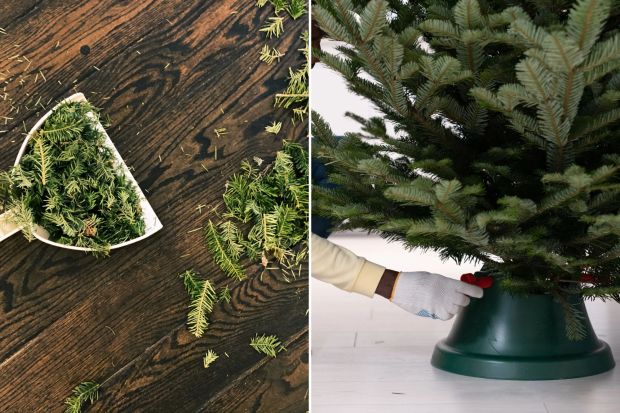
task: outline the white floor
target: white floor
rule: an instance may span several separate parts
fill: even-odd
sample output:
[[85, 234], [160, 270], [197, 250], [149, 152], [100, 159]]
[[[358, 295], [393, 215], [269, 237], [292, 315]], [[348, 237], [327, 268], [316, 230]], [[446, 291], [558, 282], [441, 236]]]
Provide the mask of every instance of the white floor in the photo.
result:
[[[380, 297], [372, 299], [344, 292], [314, 279], [311, 285], [311, 337], [312, 343], [311, 400], [313, 413], [360, 413], [364, 412], [417, 413], [614, 413], [620, 411], [620, 367], [608, 373], [581, 379], [531, 382], [490, 380], [466, 377], [437, 370], [431, 366], [429, 361], [435, 342], [446, 336], [452, 323], [412, 316]], [[442, 263], [435, 255], [404, 251], [398, 244], [387, 244], [379, 237], [348, 233], [331, 235], [330, 239], [373, 261], [397, 270], [426, 270], [457, 278], [461, 273], [477, 270], [472, 264], [458, 266], [450, 262]], [[607, 341], [620, 359], [620, 328], [615, 326], [620, 317], [620, 304], [612, 303], [588, 303], [589, 313], [599, 337]]]

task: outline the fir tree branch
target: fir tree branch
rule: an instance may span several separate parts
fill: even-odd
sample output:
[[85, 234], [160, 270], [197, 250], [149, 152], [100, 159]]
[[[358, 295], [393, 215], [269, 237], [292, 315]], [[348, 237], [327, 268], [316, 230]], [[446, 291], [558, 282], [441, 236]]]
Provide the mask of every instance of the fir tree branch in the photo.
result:
[[190, 332], [197, 337], [201, 337], [209, 324], [208, 320], [208, 316], [212, 311], [214, 306], [218, 300], [218, 296], [209, 280], [201, 281], [196, 280], [192, 282], [199, 288], [195, 294], [190, 294], [191, 300], [190, 307], [190, 311], [188, 314], [188, 324]]
[[282, 122], [277, 122], [273, 121], [272, 124], [266, 127], [265, 126], [265, 131], [269, 133], [276, 134], [278, 134], [280, 131], [282, 126]]
[[191, 269], [186, 271], [179, 275], [179, 277], [183, 278], [184, 283], [186, 290], [192, 301], [196, 299], [200, 295], [201, 287], [199, 282], [196, 278], [198, 274], [193, 270]]
[[229, 276], [238, 280], [242, 280], [246, 278], [245, 272], [234, 257], [230, 252], [220, 234], [215, 227], [215, 226], [210, 219], [205, 230], [205, 235], [208, 248], [213, 255], [217, 263], [224, 272]]
[[297, 19], [306, 13], [306, 0], [289, 0], [289, 4], [286, 5], [286, 10], [289, 15], [295, 20]]
[[218, 297], [219, 301], [225, 301], [226, 303], [230, 303], [231, 299], [231, 295], [230, 290], [227, 285], [220, 290], [219, 299]]
[[100, 384], [90, 381], [86, 381], [75, 387], [71, 396], [66, 399], [65, 404], [66, 406], [65, 413], [81, 413], [84, 404], [88, 402], [92, 404], [98, 399], [99, 395]]
[[259, 60], [264, 62], [268, 64], [269, 65], [273, 63], [277, 60], [279, 62], [282, 56], [283, 58], [284, 54], [285, 53], [281, 53], [276, 49], [274, 48], [270, 49], [268, 45], [264, 45], [260, 53]]
[[[282, 149], [277, 152], [275, 161], [260, 170], [251, 162], [246, 161], [242, 162], [242, 173], [231, 178], [227, 183], [223, 197], [226, 208], [225, 216], [228, 220], [216, 226], [211, 220], [206, 224], [205, 233], [208, 249], [221, 269], [230, 277], [241, 280], [245, 278], [245, 272], [242, 265], [246, 260], [259, 261], [265, 270], [271, 262], [284, 274], [292, 274], [298, 270], [308, 244], [308, 231], [309, 197], [307, 179], [309, 171], [307, 153], [299, 144], [285, 142]], [[256, 165], [261, 165], [263, 160], [255, 158]]]
[[203, 364], [204, 368], [209, 368], [212, 363], [219, 357], [212, 349], [208, 350], [203, 359]]
[[268, 18], [269, 22], [262, 28], [258, 31], [264, 32], [268, 38], [276, 37], [280, 37], [283, 31], [283, 24], [284, 18], [277, 16], [273, 16]]
[[277, 357], [277, 354], [282, 351], [286, 351], [286, 349], [275, 335], [257, 335], [250, 340], [250, 346], [256, 351], [274, 358]]

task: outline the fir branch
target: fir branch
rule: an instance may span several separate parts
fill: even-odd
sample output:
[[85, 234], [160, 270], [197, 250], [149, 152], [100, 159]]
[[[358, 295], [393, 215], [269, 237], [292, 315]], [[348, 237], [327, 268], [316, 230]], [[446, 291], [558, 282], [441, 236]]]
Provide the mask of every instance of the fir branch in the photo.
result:
[[284, 55], [285, 54], [280, 52], [275, 48], [270, 49], [268, 45], [264, 45], [260, 52], [259, 60], [264, 62], [269, 65], [277, 61], [279, 62]]
[[567, 338], [572, 341], [579, 341], [584, 339], [586, 335], [586, 328], [584, 324], [586, 317], [576, 305], [570, 303], [564, 295], [558, 293], [554, 295], [564, 311], [565, 327]]
[[283, 31], [283, 24], [284, 18], [277, 16], [273, 16], [268, 18], [269, 22], [265, 24], [264, 28], [259, 29], [260, 32], [264, 32], [268, 38], [276, 37], [280, 37]]
[[602, 30], [609, 13], [610, 3], [608, 0], [578, 0], [570, 12], [566, 30], [568, 35], [574, 39], [581, 50], [588, 52], [596, 41]]
[[220, 301], [225, 301], [226, 303], [230, 303], [231, 299], [231, 295], [230, 290], [228, 287], [229, 286], [224, 286], [220, 291], [220, 293], [218, 299]]
[[200, 281], [196, 278], [198, 274], [194, 270], [190, 269], [179, 275], [180, 278], [183, 278], [184, 285], [189, 296], [192, 301], [196, 299], [200, 295], [201, 291]]
[[250, 346], [259, 353], [265, 354], [271, 357], [275, 358], [279, 352], [287, 350], [286, 349], [275, 335], [257, 335], [250, 340]]
[[363, 42], [367, 41], [371, 38], [379, 34], [387, 24], [386, 16], [387, 12], [388, 4], [385, 0], [371, 0], [360, 14], [360, 35]]
[[65, 404], [67, 406], [64, 413], [81, 413], [84, 404], [88, 402], [92, 404], [98, 399], [100, 384], [90, 381], [86, 381], [75, 387], [71, 396], [66, 399]]
[[219, 223], [219, 227], [221, 238], [227, 249], [231, 258], [237, 261], [243, 253], [242, 236], [241, 232], [237, 226], [230, 220]]
[[306, 13], [306, 8], [307, 0], [289, 0], [289, 4], [286, 5], [286, 10], [289, 15], [295, 20], [297, 19]]
[[38, 136], [33, 138], [33, 149], [36, 153], [36, 156], [32, 158], [34, 158], [34, 163], [36, 164], [37, 170], [41, 184], [44, 186], [47, 184], [47, 179], [49, 175], [49, 158], [50, 154], [48, 149], [44, 141], [41, 137]]
[[209, 349], [205, 355], [203, 359], [203, 364], [204, 368], [209, 368], [212, 363], [219, 357], [213, 350]]
[[242, 280], [246, 278], [245, 272], [241, 266], [238, 263], [233, 254], [232, 255], [224, 240], [210, 219], [205, 230], [205, 235], [207, 242], [207, 247], [213, 255], [216, 262], [227, 275], [238, 280]]
[[310, 60], [308, 33], [307, 31], [302, 34], [301, 38], [305, 45], [300, 51], [303, 55], [305, 60], [301, 67], [295, 70], [289, 67], [289, 82], [286, 90], [282, 93], [275, 94], [275, 107], [290, 108], [293, 110], [293, 121], [296, 119], [303, 120], [307, 114], [308, 108], [309, 91], [308, 82], [308, 72], [310, 65]]
[[217, 294], [214, 289], [210, 281], [205, 280], [203, 281], [195, 281], [198, 288], [198, 293], [192, 298], [188, 315], [188, 324], [190, 332], [197, 337], [201, 337], [209, 324], [208, 320], [208, 316], [212, 311], [214, 306], [218, 300]]
[[[242, 173], [233, 175], [227, 183], [223, 197], [226, 208], [224, 215], [228, 220], [216, 225], [211, 220], [206, 224], [205, 233], [208, 249], [221, 269], [230, 277], [240, 280], [246, 278], [242, 263], [247, 260], [260, 261], [265, 270], [270, 261], [285, 274], [293, 275], [298, 272], [307, 250], [309, 199], [307, 179], [308, 175], [308, 164], [307, 153], [301, 145], [285, 142], [282, 150], [277, 152], [275, 161], [261, 170], [257, 169], [254, 163], [246, 161], [242, 162]], [[260, 166], [263, 161], [258, 158], [255, 163]]]
[[286, 9], [287, 5], [287, 4], [289, 0], [269, 0], [269, 1], [274, 8], [274, 12], [277, 14], [281, 13], [282, 11]]
[[276, 134], [278, 134], [280, 131], [282, 126], [282, 122], [277, 122], [273, 121], [271, 125], [265, 127], [265, 131], [269, 133]]

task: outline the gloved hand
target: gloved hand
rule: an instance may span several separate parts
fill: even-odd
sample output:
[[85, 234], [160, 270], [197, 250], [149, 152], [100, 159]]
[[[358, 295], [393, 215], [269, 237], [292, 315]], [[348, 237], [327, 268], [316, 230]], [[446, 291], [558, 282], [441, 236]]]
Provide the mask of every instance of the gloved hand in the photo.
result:
[[470, 303], [470, 297], [480, 298], [484, 295], [482, 288], [437, 274], [426, 272], [402, 272], [398, 277], [394, 286], [391, 301], [407, 311], [417, 315], [435, 319], [448, 320]]

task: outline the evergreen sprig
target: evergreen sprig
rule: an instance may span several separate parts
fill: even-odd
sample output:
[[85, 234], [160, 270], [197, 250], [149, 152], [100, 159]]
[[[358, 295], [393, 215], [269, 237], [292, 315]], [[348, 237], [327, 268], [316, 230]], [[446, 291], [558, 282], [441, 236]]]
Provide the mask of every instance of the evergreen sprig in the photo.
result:
[[212, 284], [209, 280], [201, 280], [197, 278], [198, 274], [192, 270], [187, 270], [179, 276], [183, 278], [186, 289], [190, 298], [190, 310], [187, 317], [189, 330], [195, 337], [202, 337], [209, 324], [208, 318], [219, 298]]
[[272, 124], [265, 127], [265, 131], [269, 133], [275, 134], [277, 135], [280, 131], [282, 126], [282, 122], [275, 122], [275, 120]]
[[220, 357], [213, 351], [214, 350], [209, 349], [203, 358], [203, 364], [204, 368], [209, 368], [212, 363], [217, 359]]
[[84, 404], [88, 402], [92, 404], [98, 399], [100, 384], [90, 381], [86, 381], [75, 387], [71, 396], [66, 399], [65, 404], [66, 406], [65, 413], [81, 413]]
[[271, 263], [280, 268], [286, 279], [295, 278], [307, 256], [309, 200], [308, 185], [308, 166], [307, 153], [300, 144], [285, 142], [282, 150], [278, 151], [274, 162], [260, 170], [256, 163], [244, 161], [241, 167], [241, 173], [233, 175], [227, 183], [223, 198], [226, 210], [222, 217], [226, 219], [216, 226], [210, 219], [206, 226], [205, 233], [208, 249], [224, 273], [234, 279], [243, 280], [246, 276], [243, 263], [248, 261], [261, 262], [265, 270]]
[[101, 253], [106, 253], [110, 246], [141, 236], [145, 231], [138, 195], [132, 183], [124, 176], [111, 151], [104, 145], [105, 137], [97, 127], [99, 116], [97, 110], [88, 103], [67, 103], [58, 107], [34, 134], [20, 163], [9, 171], [0, 173], [0, 180], [6, 208], [12, 211], [13, 222], [22, 227], [25, 236], [30, 240], [33, 227], [38, 224], [47, 231], [52, 241], [74, 246], [89, 248]]
[[290, 0], [288, 4], [287, 4], [285, 8], [288, 14], [295, 20], [299, 18], [306, 13], [306, 9], [307, 1], [305, 0]]
[[277, 61], [279, 62], [284, 55], [285, 54], [280, 52], [275, 48], [270, 49], [268, 45], [264, 45], [261, 51], [259, 56], [259, 60], [264, 62], [269, 65]]
[[303, 121], [308, 112], [309, 93], [308, 74], [310, 63], [309, 43], [308, 32], [306, 31], [302, 34], [301, 38], [304, 43], [304, 47], [298, 50], [304, 55], [304, 61], [301, 66], [295, 70], [289, 67], [289, 82], [286, 90], [282, 93], [275, 94], [275, 106], [283, 108], [291, 108], [293, 112], [293, 121], [298, 120]]
[[289, 0], [269, 0], [269, 1], [273, 7], [276, 14], [278, 14], [285, 10], [287, 6], [287, 4]]
[[229, 288], [227, 287], [229, 286], [225, 286], [221, 288], [218, 299], [220, 300], [218, 301], [224, 301], [227, 303], [229, 303], [232, 297], [231, 298], [231, 293]]
[[268, 38], [278, 37], [282, 34], [284, 27], [283, 23], [285, 18], [278, 16], [272, 16], [268, 18], [269, 21], [258, 31], [264, 32]]
[[[368, 119], [348, 114], [361, 124], [361, 131], [337, 138], [319, 115], [313, 115], [314, 155], [323, 160], [336, 187], [314, 189], [313, 208], [343, 229], [362, 228], [402, 242], [408, 247], [438, 251], [443, 259], [483, 261], [483, 269], [493, 272], [505, 288], [516, 292], [545, 292], [567, 298], [576, 292], [563, 287], [565, 280], [580, 285], [584, 273], [597, 277], [594, 284], [575, 291], [586, 297], [620, 298], [620, 142], [617, 138], [620, 115], [620, 16], [612, 0], [584, 0], [552, 2], [463, 0], [404, 2], [396, 0], [317, 0], [312, 13], [320, 27], [332, 38], [343, 43], [337, 54], [320, 53], [321, 62], [342, 75], [352, 91], [370, 100], [383, 116]], [[580, 337], [579, 319], [568, 304], [565, 308], [570, 338]], [[388, 132], [387, 123], [392, 123], [397, 135]]]
[[287, 350], [286, 349], [275, 335], [257, 335], [250, 340], [250, 346], [256, 351], [260, 353], [265, 354], [271, 357], [275, 358], [279, 352]]

